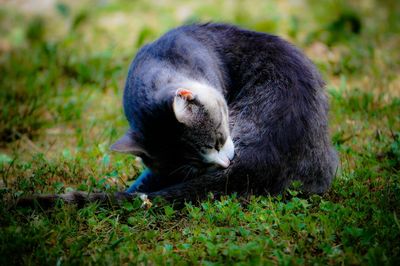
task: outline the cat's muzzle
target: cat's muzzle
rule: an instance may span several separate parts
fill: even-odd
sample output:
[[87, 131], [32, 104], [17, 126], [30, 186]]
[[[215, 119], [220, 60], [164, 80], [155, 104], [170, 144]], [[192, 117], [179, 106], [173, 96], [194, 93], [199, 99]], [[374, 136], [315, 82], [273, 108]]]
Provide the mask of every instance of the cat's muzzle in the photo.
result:
[[206, 162], [209, 163], [215, 164], [224, 168], [226, 168], [230, 165], [230, 161], [233, 159], [234, 155], [234, 145], [232, 140], [231, 137], [228, 137], [227, 140], [224, 145], [219, 151], [215, 150], [213, 150], [209, 153], [204, 156]]

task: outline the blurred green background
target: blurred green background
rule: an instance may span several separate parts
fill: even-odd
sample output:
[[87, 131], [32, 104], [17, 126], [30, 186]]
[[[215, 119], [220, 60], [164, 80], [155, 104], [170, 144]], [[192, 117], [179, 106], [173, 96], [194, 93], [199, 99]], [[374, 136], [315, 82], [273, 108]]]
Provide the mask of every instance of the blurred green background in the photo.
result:
[[[234, 1], [125, 0], [109, 1], [1, 0], [0, 8], [0, 262], [31, 264], [77, 263], [114, 264], [131, 262], [157, 264], [205, 263], [302, 264], [397, 264], [400, 254], [400, 181], [400, 4], [398, 0], [373, 1], [310, 0], [264, 1], [260, 0]], [[120, 191], [139, 174], [143, 167], [137, 158], [109, 153], [108, 146], [129, 127], [123, 115], [121, 102], [123, 86], [129, 64], [139, 48], [174, 27], [187, 23], [211, 21], [233, 23], [249, 29], [280, 35], [302, 49], [316, 64], [325, 78], [331, 104], [330, 121], [332, 140], [341, 155], [341, 165], [331, 191], [322, 197], [300, 198], [294, 189], [276, 198], [266, 197], [241, 199], [231, 196], [218, 201], [209, 200], [198, 207], [189, 205], [179, 213], [169, 206], [148, 211], [141, 210], [134, 204], [116, 210], [104, 209], [94, 204], [80, 211], [68, 206], [61, 207], [50, 214], [39, 210], [32, 212], [12, 209], [8, 202], [21, 196], [36, 193], [61, 193], [74, 190], [95, 191]]]

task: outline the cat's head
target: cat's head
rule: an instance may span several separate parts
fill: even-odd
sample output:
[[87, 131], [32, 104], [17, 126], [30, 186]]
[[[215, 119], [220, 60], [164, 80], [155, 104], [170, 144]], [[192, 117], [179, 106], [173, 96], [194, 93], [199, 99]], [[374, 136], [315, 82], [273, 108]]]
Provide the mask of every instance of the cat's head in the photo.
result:
[[[166, 172], [170, 172], [182, 166], [189, 165], [193, 168], [198, 169], [204, 169], [217, 166], [225, 168], [228, 167], [234, 155], [234, 145], [231, 138], [229, 128], [228, 108], [225, 100], [221, 94], [214, 89], [204, 86], [186, 86], [182, 88], [175, 89], [168, 102], [169, 106], [166, 112], [170, 112], [170, 116], [163, 114], [164, 118], [158, 120], [151, 118], [155, 116], [146, 116], [148, 120], [144, 127], [138, 132], [135, 130], [131, 130], [114, 144], [111, 147], [112, 150], [120, 152], [130, 153], [141, 157], [147, 166], [155, 171]], [[160, 118], [156, 114], [155, 118]], [[154, 112], [154, 110], [148, 112]]]

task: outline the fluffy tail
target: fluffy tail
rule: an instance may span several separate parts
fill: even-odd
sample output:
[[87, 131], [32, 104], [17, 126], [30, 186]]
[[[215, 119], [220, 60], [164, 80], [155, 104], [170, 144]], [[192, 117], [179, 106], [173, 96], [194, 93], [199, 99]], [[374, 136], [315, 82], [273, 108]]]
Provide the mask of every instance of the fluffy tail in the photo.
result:
[[78, 207], [82, 207], [86, 204], [90, 203], [95, 202], [99, 203], [103, 205], [117, 205], [126, 200], [132, 200], [139, 195], [135, 194], [137, 193], [118, 192], [112, 194], [104, 193], [105, 192], [97, 193], [93, 193], [81, 192], [77, 191], [64, 194], [37, 195], [34, 195], [29, 197], [19, 198], [16, 203], [16, 207], [32, 207], [39, 206], [42, 208], [46, 209], [54, 207], [59, 201], [70, 204], [74, 204], [78, 206]]

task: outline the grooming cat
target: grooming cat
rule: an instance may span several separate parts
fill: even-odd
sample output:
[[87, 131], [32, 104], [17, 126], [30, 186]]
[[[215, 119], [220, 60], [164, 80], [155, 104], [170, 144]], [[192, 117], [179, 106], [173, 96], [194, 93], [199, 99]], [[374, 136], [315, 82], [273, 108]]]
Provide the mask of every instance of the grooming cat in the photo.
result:
[[[210, 193], [222, 194], [235, 192], [239, 194], [275, 194], [280, 192], [296, 179], [302, 182], [304, 191], [312, 193], [322, 193], [328, 189], [334, 176], [338, 161], [336, 153], [331, 146], [329, 139], [327, 117], [328, 108], [327, 99], [323, 89], [324, 83], [314, 65], [295, 47], [278, 37], [223, 24], [204, 24], [183, 26], [170, 31], [156, 41], [145, 46], [138, 52], [130, 67], [123, 96], [123, 107], [131, 129], [110, 148], [115, 151], [130, 153], [142, 158], [148, 169], [128, 190], [114, 195], [118, 199], [135, 197], [139, 191], [151, 198], [159, 196], [170, 201], [198, 200]], [[39, 197], [44, 202], [51, 202], [58, 197], [70, 202], [103, 201], [107, 199], [104, 193], [87, 194], [77, 192], [70, 194]]]

